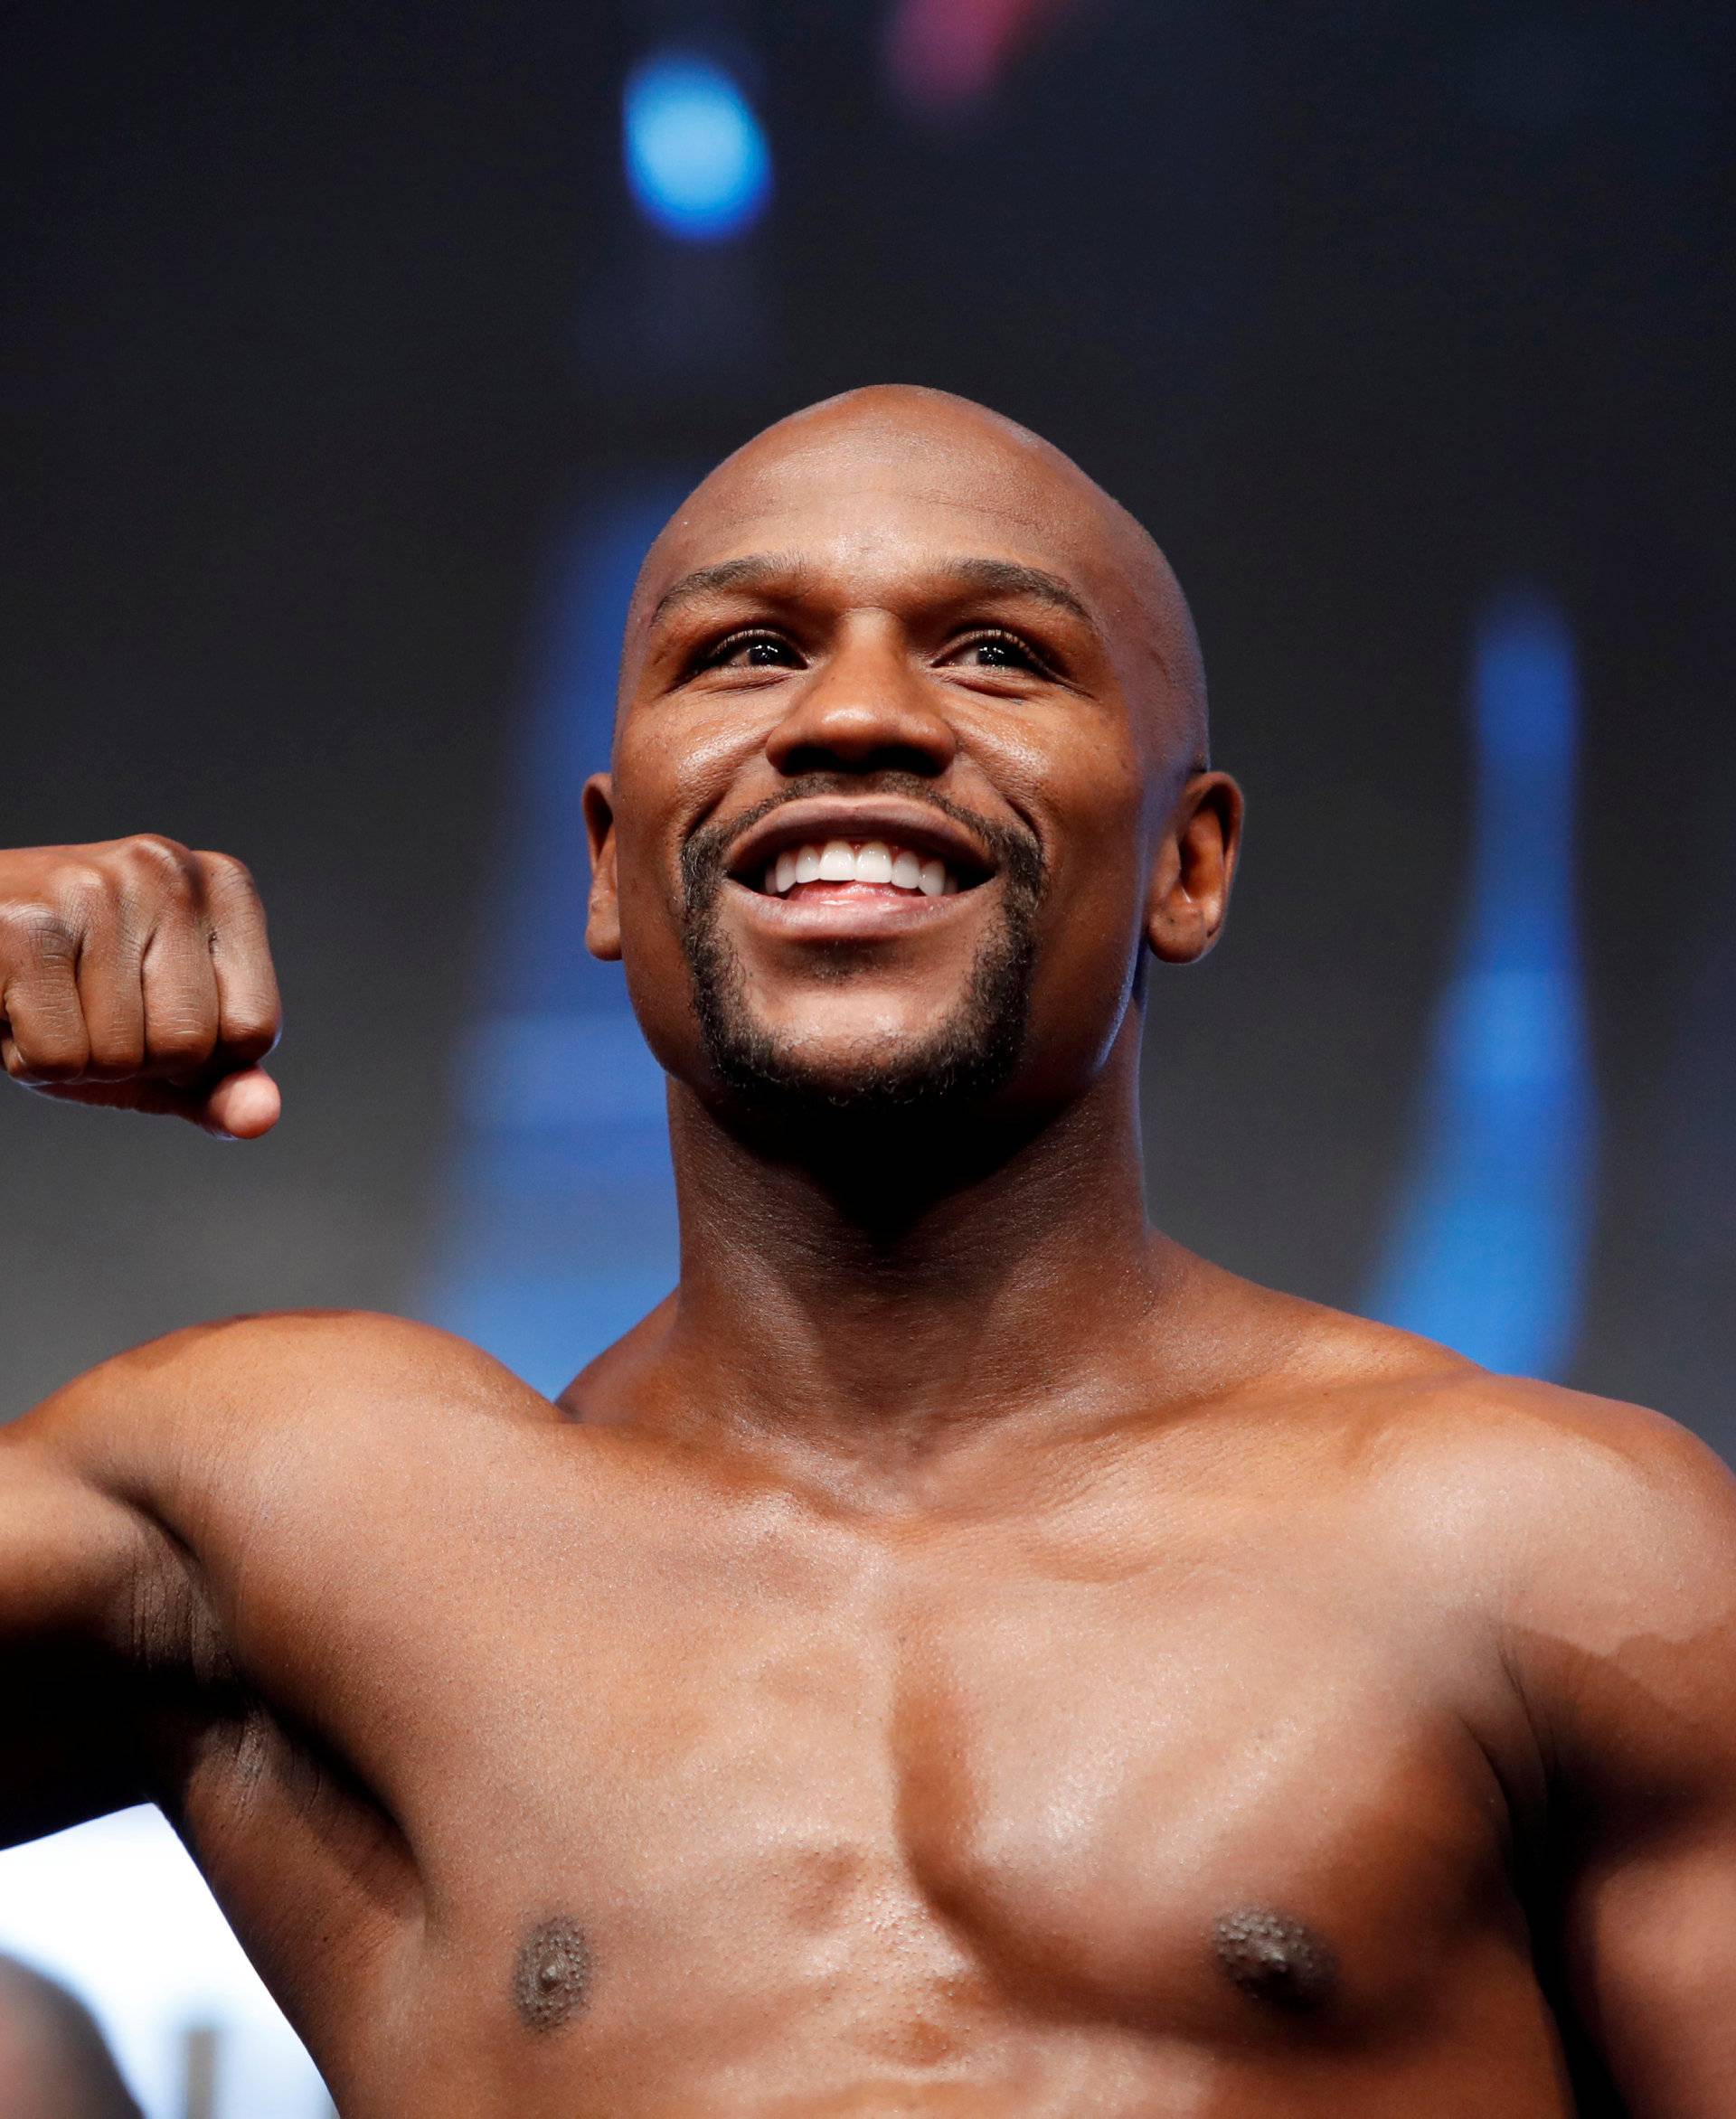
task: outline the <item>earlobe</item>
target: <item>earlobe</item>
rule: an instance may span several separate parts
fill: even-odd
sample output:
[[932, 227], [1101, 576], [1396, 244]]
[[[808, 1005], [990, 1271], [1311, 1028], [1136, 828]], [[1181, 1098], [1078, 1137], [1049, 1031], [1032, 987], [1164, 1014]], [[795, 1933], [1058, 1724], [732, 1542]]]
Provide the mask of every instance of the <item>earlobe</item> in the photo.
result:
[[597, 774], [586, 783], [582, 801], [591, 871], [585, 942], [590, 954], [602, 961], [620, 961], [621, 945], [611, 782], [609, 774]]
[[1205, 909], [1191, 899], [1179, 881], [1160, 896], [1155, 895], [1146, 921], [1146, 941], [1154, 956], [1165, 963], [1184, 964], [1196, 961], [1211, 951], [1219, 930]]
[[1147, 924], [1146, 939], [1152, 954], [1164, 963], [1181, 964], [1194, 962], [1208, 952], [1215, 937], [1207, 933], [1199, 918], [1176, 918], [1174, 908], [1166, 907], [1155, 913]]

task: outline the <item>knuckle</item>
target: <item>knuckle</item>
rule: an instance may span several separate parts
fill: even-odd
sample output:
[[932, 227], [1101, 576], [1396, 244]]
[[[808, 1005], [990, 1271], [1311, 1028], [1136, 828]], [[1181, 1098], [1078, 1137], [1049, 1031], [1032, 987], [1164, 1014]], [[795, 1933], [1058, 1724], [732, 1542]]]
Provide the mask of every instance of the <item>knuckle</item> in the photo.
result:
[[81, 911], [104, 901], [113, 890], [112, 878], [98, 862], [84, 859], [72, 859], [58, 863], [48, 879], [48, 892], [52, 904]]
[[105, 1021], [100, 1018], [93, 1022], [87, 1019], [89, 1050], [86, 1071], [93, 1077], [109, 1080], [128, 1078], [141, 1072], [145, 1058], [145, 1033], [142, 1020], [127, 1022]]
[[184, 845], [159, 834], [139, 834], [123, 843], [120, 858], [133, 889], [158, 898], [165, 891], [180, 897], [190, 892], [196, 880], [197, 871], [193, 856]]
[[250, 1064], [261, 1060], [274, 1049], [281, 1031], [278, 1018], [249, 1013], [241, 1015], [233, 1024], [226, 1025], [223, 1041], [225, 1050], [238, 1059]]
[[74, 1019], [22, 1030], [14, 1023], [5, 1048], [6, 1069], [14, 1078], [30, 1084], [71, 1081], [83, 1074], [88, 1053], [81, 1025]]
[[150, 1059], [156, 1064], [174, 1067], [203, 1065], [212, 1056], [216, 1041], [216, 1024], [188, 1015], [172, 1015], [163, 1020], [152, 1019], [146, 1025], [146, 1040]]
[[210, 880], [257, 896], [257, 889], [252, 873], [248, 865], [236, 856], [218, 851], [202, 851], [192, 856]]
[[112, 1047], [94, 1048], [81, 1073], [84, 1079], [113, 1083], [131, 1080], [140, 1075], [145, 1068], [142, 1047], [123, 1052]]
[[162, 833], [140, 833], [132, 835], [122, 842], [122, 853], [137, 862], [183, 870], [192, 859], [188, 848]]
[[13, 1070], [14, 1077], [29, 1085], [69, 1083], [82, 1078], [86, 1069], [83, 1059], [59, 1052], [40, 1052], [20, 1051], [20, 1064]]
[[61, 907], [38, 899], [0, 901], [0, 959], [13, 966], [66, 962], [75, 954], [76, 937]]

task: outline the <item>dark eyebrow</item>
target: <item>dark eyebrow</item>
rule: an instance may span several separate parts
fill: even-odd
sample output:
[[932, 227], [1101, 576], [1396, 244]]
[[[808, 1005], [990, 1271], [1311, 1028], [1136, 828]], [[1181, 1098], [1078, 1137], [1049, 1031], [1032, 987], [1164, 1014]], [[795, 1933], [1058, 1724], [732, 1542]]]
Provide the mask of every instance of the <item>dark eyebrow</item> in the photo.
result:
[[[1060, 577], [1031, 565], [986, 557], [949, 560], [939, 571], [948, 585], [969, 592], [1032, 598], [1065, 611], [1096, 630], [1096, 622], [1081, 598]], [[663, 593], [650, 613], [646, 625], [655, 626], [673, 607], [734, 589], [750, 588], [775, 579], [787, 583], [807, 571], [799, 560], [788, 555], [755, 554], [704, 567], [683, 575]]]
[[960, 588], [982, 593], [1028, 597], [1064, 610], [1096, 630], [1096, 622], [1081, 598], [1061, 578], [1043, 570], [1021, 563], [986, 558], [969, 558], [948, 562], [945, 570], [948, 579]]
[[673, 607], [736, 588], [751, 587], [775, 577], [785, 578], [801, 571], [799, 562], [778, 554], [760, 554], [749, 556], [697, 569], [681, 577], [663, 593], [648, 616], [647, 626], [655, 626]]

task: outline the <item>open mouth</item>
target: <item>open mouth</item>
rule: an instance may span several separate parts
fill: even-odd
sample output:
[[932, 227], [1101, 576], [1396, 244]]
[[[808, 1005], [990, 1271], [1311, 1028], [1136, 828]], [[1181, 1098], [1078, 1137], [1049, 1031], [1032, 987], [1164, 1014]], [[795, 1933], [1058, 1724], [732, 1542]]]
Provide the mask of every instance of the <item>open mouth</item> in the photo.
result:
[[747, 834], [729, 866], [731, 880], [756, 894], [789, 903], [892, 905], [960, 895], [989, 881], [997, 866], [973, 833], [924, 803], [846, 804], [828, 802], [795, 802]]
[[804, 894], [813, 886], [864, 885], [929, 897], [956, 894], [964, 887], [958, 873], [943, 860], [891, 842], [872, 839], [858, 844], [839, 838], [820, 843], [810, 841], [779, 853], [764, 870], [757, 881], [763, 893], [785, 899]]

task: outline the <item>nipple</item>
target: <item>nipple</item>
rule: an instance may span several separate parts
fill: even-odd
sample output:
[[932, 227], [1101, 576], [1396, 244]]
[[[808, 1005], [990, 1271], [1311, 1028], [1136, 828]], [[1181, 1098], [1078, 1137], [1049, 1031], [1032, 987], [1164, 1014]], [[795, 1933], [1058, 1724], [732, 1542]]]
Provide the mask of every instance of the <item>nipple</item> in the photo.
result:
[[1222, 1970], [1236, 1985], [1256, 2001], [1297, 2012], [1310, 2012], [1322, 2007], [1332, 1998], [1337, 1970], [1335, 1955], [1325, 1941], [1298, 1921], [1267, 1908], [1247, 1907], [1220, 1917], [1212, 1931], [1214, 1953]]
[[513, 1981], [514, 2000], [522, 2020], [533, 2030], [541, 2032], [558, 2029], [580, 2009], [588, 1996], [593, 1971], [592, 1953], [582, 1930], [571, 1920], [559, 1917], [542, 1922], [526, 1935], [516, 1958]]

